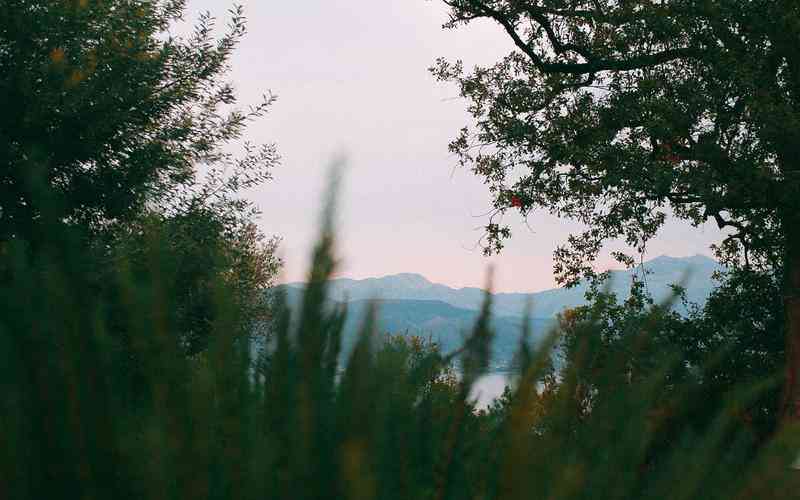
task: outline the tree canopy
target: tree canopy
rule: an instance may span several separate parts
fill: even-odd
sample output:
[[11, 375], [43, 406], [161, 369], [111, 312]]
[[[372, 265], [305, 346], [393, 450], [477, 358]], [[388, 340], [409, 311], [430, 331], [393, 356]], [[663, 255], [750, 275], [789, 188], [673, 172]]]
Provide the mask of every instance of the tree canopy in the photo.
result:
[[[0, 25], [0, 94], [4, 103], [0, 124], [0, 245], [5, 255], [0, 261], [0, 276], [11, 282], [29, 277], [13, 276], [10, 247], [21, 248], [34, 261], [63, 247], [59, 239], [76, 234], [91, 263], [89, 292], [105, 299], [115, 334], [129, 338], [124, 319], [114, 314], [125, 308], [116, 279], [122, 266], [139, 280], [156, 279], [167, 280], [179, 318], [174, 332], [189, 355], [206, 349], [216, 313], [214, 304], [222, 282], [238, 304], [242, 328], [251, 331], [265, 318], [264, 293], [277, 273], [276, 240], [267, 240], [254, 223], [258, 210], [241, 192], [271, 178], [271, 171], [280, 161], [275, 145], [244, 142], [245, 126], [265, 114], [276, 98], [268, 93], [254, 106], [240, 107], [233, 85], [226, 79], [233, 51], [247, 30], [242, 7], [232, 7], [226, 28], [218, 29], [215, 18], [206, 12], [186, 34], [176, 29], [185, 9], [185, 0], [135, 1], [52, 1], [10, 0], [3, 3]], [[153, 269], [153, 253], [168, 255], [169, 269]]]
[[[53, 218], [91, 228], [95, 232], [123, 224], [145, 211], [185, 210], [188, 206], [224, 200], [231, 209], [231, 193], [267, 179], [278, 158], [274, 145], [246, 145], [244, 155], [234, 156], [225, 146], [240, 138], [248, 121], [263, 115], [274, 98], [267, 95], [261, 103], [244, 111], [237, 109], [233, 86], [224, 79], [231, 53], [247, 29], [241, 8], [234, 8], [226, 34], [216, 39], [214, 18], [205, 13], [189, 36], [177, 36], [172, 32], [184, 9], [185, 0], [156, 1], [52, 2], [10, 0], [3, 5], [4, 14], [0, 26], [0, 94], [5, 102], [0, 127], [0, 240], [19, 238], [32, 240], [46, 204]], [[204, 169], [212, 172], [204, 177], [211, 182], [200, 182]], [[223, 171], [233, 172], [225, 181], [220, 177]]]
[[[800, 37], [800, 4], [791, 0], [740, 1], [646, 0], [444, 0], [450, 8], [449, 29], [483, 18], [496, 22], [517, 48], [494, 65], [465, 73], [461, 62], [438, 61], [432, 72], [442, 80], [456, 82], [469, 104], [476, 126], [464, 128], [449, 148], [489, 185], [497, 215], [513, 208], [527, 214], [538, 208], [583, 222], [589, 229], [573, 236], [556, 251], [556, 277], [569, 285], [591, 270], [591, 263], [607, 240], [622, 239], [641, 252], [671, 214], [697, 225], [712, 219], [729, 234], [717, 252], [732, 264], [772, 270], [783, 277], [790, 360], [787, 376], [787, 408], [800, 418], [800, 353], [795, 346], [800, 342], [800, 164], [800, 56], [795, 48]], [[500, 250], [511, 230], [492, 217], [487, 226], [487, 252]]]

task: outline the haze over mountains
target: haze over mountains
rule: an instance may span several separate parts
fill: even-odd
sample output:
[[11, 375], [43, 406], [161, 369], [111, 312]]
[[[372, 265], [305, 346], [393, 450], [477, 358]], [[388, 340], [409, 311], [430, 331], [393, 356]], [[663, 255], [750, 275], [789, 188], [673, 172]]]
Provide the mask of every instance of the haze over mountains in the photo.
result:
[[[458, 348], [477, 317], [486, 292], [478, 288], [454, 288], [431, 282], [419, 274], [403, 273], [395, 275], [358, 280], [344, 278], [332, 280], [329, 285], [329, 300], [348, 303], [349, 311], [344, 340], [344, 351], [347, 352], [354, 341], [359, 324], [370, 300], [378, 300], [379, 307], [377, 321], [380, 332], [431, 337], [447, 351]], [[556, 314], [567, 308], [585, 304], [586, 284], [569, 289], [558, 288], [532, 293], [493, 293], [493, 326], [496, 334], [492, 367], [500, 368], [508, 365], [518, 345], [526, 304], [531, 303], [530, 324], [534, 340], [541, 337], [554, 326]], [[666, 300], [672, 293], [671, 284], [680, 284], [686, 288], [686, 296], [689, 302], [703, 304], [714, 287], [713, 272], [723, 269], [716, 261], [706, 256], [697, 255], [681, 258], [663, 256], [650, 260], [631, 270], [611, 271], [610, 289], [622, 300], [629, 295], [629, 288], [634, 274], [643, 277], [648, 291], [656, 301]], [[298, 304], [304, 283], [291, 283], [282, 286], [286, 291], [290, 304]], [[686, 313], [683, 304], [675, 304], [676, 311]]]
[[[377, 299], [388, 300], [437, 300], [461, 309], [478, 310], [482, 304], [484, 293], [483, 289], [470, 287], [457, 289], [431, 282], [419, 274], [403, 273], [383, 277], [358, 280], [344, 278], [332, 280], [330, 284], [330, 299], [342, 302]], [[678, 258], [662, 256], [646, 262], [632, 270], [611, 271], [610, 289], [621, 298], [627, 297], [633, 274], [644, 277], [647, 289], [656, 301], [664, 300], [671, 295], [670, 284], [683, 284], [686, 288], [688, 301], [696, 303], [703, 303], [715, 285], [711, 275], [722, 267], [715, 261], [705, 255]], [[584, 295], [588, 287], [584, 284], [570, 289], [559, 288], [531, 293], [493, 293], [493, 312], [501, 316], [523, 316], [527, 301], [532, 301], [531, 317], [552, 318], [565, 308], [578, 306], [585, 303]], [[303, 283], [290, 283], [287, 287], [302, 288]]]

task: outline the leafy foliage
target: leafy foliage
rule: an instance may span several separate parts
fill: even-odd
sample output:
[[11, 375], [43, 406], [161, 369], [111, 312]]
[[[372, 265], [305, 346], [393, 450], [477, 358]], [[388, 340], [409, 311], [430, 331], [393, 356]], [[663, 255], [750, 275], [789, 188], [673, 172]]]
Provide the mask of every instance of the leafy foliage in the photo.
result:
[[[764, 389], [732, 382], [710, 400], [697, 373], [715, 368], [703, 361], [686, 366], [671, 339], [687, 325], [666, 306], [651, 308], [640, 294], [620, 306], [599, 291], [592, 305], [563, 317], [562, 324], [567, 362], [557, 371], [550, 361], [558, 333], [534, 351], [526, 341], [519, 346], [516, 382], [488, 411], [477, 411], [469, 398], [471, 384], [485, 371], [491, 337], [487, 305], [463, 349], [448, 356], [418, 338], [377, 337], [373, 314], [366, 314], [356, 348], [343, 366], [338, 359], [346, 311], [325, 306], [327, 282], [334, 270], [330, 230], [319, 244], [300, 313], [292, 313], [278, 301], [270, 322], [271, 342], [262, 357], [254, 354], [248, 333], [240, 327], [243, 312], [230, 283], [218, 275], [213, 282], [211, 335], [206, 349], [188, 355], [177, 332], [185, 328], [175, 279], [181, 273], [168, 244], [170, 235], [152, 238], [143, 250], [148, 262], [144, 273], [131, 273], [131, 265], [122, 261], [113, 277], [113, 287], [124, 300], [120, 306], [88, 292], [92, 255], [82, 252], [72, 229], [60, 227], [60, 242], [33, 261], [25, 248], [13, 244], [3, 258], [14, 270], [0, 288], [0, 377], [5, 395], [0, 410], [4, 431], [0, 457], [0, 483], [9, 497], [220, 498], [714, 498], [793, 498], [797, 488], [787, 467], [800, 440], [790, 428], [760, 441], [740, 417]], [[108, 305], [119, 308], [112, 318], [134, 334], [130, 345], [110, 333]], [[456, 355], [462, 361], [460, 373], [451, 366]]]
[[[800, 194], [800, 172], [796, 161], [800, 139], [800, 60], [795, 47], [800, 34], [800, 8], [795, 0], [631, 1], [597, 0], [443, 0], [450, 9], [449, 29], [484, 18], [498, 24], [515, 45], [515, 50], [495, 64], [465, 73], [462, 63], [441, 60], [430, 70], [441, 80], [457, 83], [475, 121], [474, 131], [465, 127], [449, 148], [490, 186], [495, 208], [487, 227], [487, 253], [500, 250], [511, 230], [496, 219], [510, 208], [528, 214], [537, 209], [582, 222], [587, 229], [556, 250], [555, 274], [561, 283], [575, 285], [582, 275], [593, 275], [592, 263], [607, 240], [622, 240], [642, 254], [670, 213], [696, 226], [713, 219], [728, 235], [716, 249], [719, 256], [735, 269], [756, 270], [778, 277], [784, 306], [787, 366], [783, 404], [786, 418], [800, 420]], [[618, 260], [632, 266], [633, 258], [617, 252]], [[770, 285], [760, 293], [775, 291]]]
[[[223, 199], [228, 195], [268, 178], [277, 156], [273, 145], [248, 146], [240, 159], [225, 151], [225, 145], [240, 137], [247, 122], [262, 115], [273, 101], [271, 96], [245, 113], [231, 107], [237, 102], [231, 85], [220, 78], [227, 70], [229, 57], [246, 30], [241, 8], [233, 10], [228, 32], [218, 40], [213, 39], [214, 19], [205, 14], [187, 39], [172, 35], [171, 24], [182, 16], [184, 0], [151, 2], [129, 1], [45, 2], [22, 0], [4, 2], [0, 33], [0, 92], [4, 97], [5, 111], [0, 122], [0, 163], [3, 167], [0, 197], [0, 239], [23, 238], [32, 242], [43, 210], [56, 210], [50, 215], [100, 231], [129, 220], [147, 208], [178, 209]], [[208, 183], [199, 184], [197, 165], [209, 165]], [[227, 180], [221, 179], [224, 169], [235, 171]]]
[[[575, 278], [595, 256], [604, 239], [621, 238], [640, 250], [666, 219], [665, 208], [697, 225], [713, 217], [721, 227], [733, 228], [732, 242], [740, 241], [758, 257], [779, 262], [782, 257], [783, 234], [796, 219], [798, 183], [794, 158], [798, 129], [798, 61], [793, 46], [798, 34], [798, 14], [796, 2], [718, 1], [697, 4], [680, 1], [667, 2], [448, 0], [452, 15], [447, 27], [454, 27], [480, 19], [491, 20], [507, 33], [518, 49], [494, 65], [464, 75], [462, 63], [441, 61], [431, 70], [441, 79], [457, 83], [477, 123], [474, 133], [465, 128], [450, 148], [490, 185], [498, 212], [517, 206], [524, 214], [537, 207], [584, 222], [591, 229], [569, 240], [570, 247], [559, 251], [559, 271], [566, 282]], [[509, 231], [493, 223], [488, 227], [492, 250], [499, 249]]]
[[[177, 332], [187, 353], [194, 354], [206, 348], [212, 327], [215, 282], [227, 281], [242, 311], [250, 311], [240, 328], [252, 330], [266, 319], [262, 293], [271, 285], [280, 263], [275, 254], [277, 240], [265, 238], [253, 222], [258, 212], [240, 193], [271, 178], [271, 169], [280, 161], [274, 145], [244, 143], [240, 155], [234, 152], [248, 122], [263, 116], [275, 98], [268, 94], [260, 104], [241, 111], [231, 84], [225, 81], [230, 57], [247, 28], [241, 7], [232, 8], [227, 33], [215, 38], [215, 19], [204, 13], [190, 35], [173, 35], [174, 25], [184, 12], [185, 1], [79, 1], [50, 2], [11, 0], [3, 4], [4, 15], [0, 21], [0, 92], [4, 97], [4, 112], [0, 122], [0, 245], [23, 245], [35, 259], [68, 227], [92, 256], [91, 290], [108, 300], [111, 334], [133, 341], [126, 319], [113, 317], [126, 308], [113, 283], [122, 262], [134, 276], [150, 279], [154, 271], [148, 249], [157, 240], [171, 256], [168, 288], [181, 321]], [[1, 262], [4, 274], [16, 272]]]
[[[685, 343], [685, 339], [744, 339], [732, 368], [756, 378], [773, 366], [773, 348], [760, 333], [781, 326], [772, 300], [758, 301], [759, 314], [732, 313], [732, 297], [747, 297], [765, 275], [737, 275], [720, 298], [689, 321], [677, 317], [666, 307], [652, 307], [640, 292], [622, 305], [598, 291], [593, 305], [562, 318], [567, 363], [557, 371], [550, 361], [558, 333], [534, 352], [526, 341], [519, 347], [517, 383], [486, 412], [477, 412], [469, 398], [471, 386], [487, 369], [492, 339], [489, 296], [462, 350], [447, 355], [417, 338], [377, 338], [374, 312], [367, 313], [355, 348], [344, 366], [339, 357], [347, 311], [325, 307], [328, 282], [335, 269], [330, 203], [298, 317], [280, 299], [268, 309], [262, 294], [277, 266], [272, 247], [252, 226], [253, 210], [236, 192], [268, 178], [264, 169], [276, 161], [271, 147], [247, 149], [239, 160], [225, 152], [247, 121], [263, 111], [221, 113], [234, 103], [230, 87], [219, 80], [231, 50], [244, 31], [243, 17], [234, 9], [230, 33], [213, 43], [210, 18], [204, 17], [189, 41], [170, 37], [168, 27], [182, 12], [183, 2], [8, 0], [0, 26], [0, 90], [13, 99], [0, 121], [0, 414], [0, 495], [4, 498], [236, 498], [404, 498], [794, 498], [798, 484], [787, 468], [800, 443], [796, 427], [762, 434], [741, 423], [743, 412], [758, 408], [766, 387], [741, 382], [734, 372], [707, 361], [715, 345]], [[264, 352], [254, 352], [253, 332], [270, 331]]]

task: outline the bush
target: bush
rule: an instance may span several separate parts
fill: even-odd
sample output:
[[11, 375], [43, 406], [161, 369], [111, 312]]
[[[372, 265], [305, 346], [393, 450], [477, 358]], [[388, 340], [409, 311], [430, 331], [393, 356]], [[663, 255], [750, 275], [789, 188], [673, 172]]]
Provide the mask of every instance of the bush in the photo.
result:
[[[702, 394], [684, 374], [681, 354], [655, 349], [645, 330], [655, 331], [674, 320], [661, 309], [627, 315], [605, 303], [565, 318], [561, 325], [571, 344], [564, 367], [555, 373], [550, 362], [556, 334], [535, 353], [521, 343], [516, 385], [486, 411], [477, 411], [468, 399], [470, 386], [486, 369], [489, 340], [487, 307], [461, 353], [460, 374], [451, 367], [453, 357], [418, 339], [377, 338], [373, 314], [365, 317], [359, 341], [345, 366], [339, 366], [339, 346], [346, 311], [323, 308], [327, 281], [333, 269], [330, 234], [321, 239], [298, 321], [278, 298], [271, 316], [269, 345], [258, 359], [251, 352], [251, 341], [238, 320], [240, 304], [224, 279], [215, 280], [208, 349], [197, 352], [184, 350], [178, 334], [183, 317], [173, 309], [175, 268], [167, 247], [155, 239], [146, 249], [147, 271], [133, 275], [123, 261], [116, 269], [114, 285], [120, 303], [112, 305], [106, 295], [92, 293], [91, 254], [80, 250], [80, 239], [67, 230], [36, 256], [14, 244], [4, 247], [0, 332], [0, 378], [3, 382], [1, 484], [6, 498], [672, 498], [794, 498], [797, 477], [787, 468], [799, 440], [791, 430], [757, 444], [737, 411], [765, 389], [751, 386], [731, 388], [700, 421], [687, 418]], [[609, 345], [609, 327], [630, 332]], [[650, 365], [631, 365], [633, 359], [649, 359]], [[124, 322], [126, 338], [117, 334]]]

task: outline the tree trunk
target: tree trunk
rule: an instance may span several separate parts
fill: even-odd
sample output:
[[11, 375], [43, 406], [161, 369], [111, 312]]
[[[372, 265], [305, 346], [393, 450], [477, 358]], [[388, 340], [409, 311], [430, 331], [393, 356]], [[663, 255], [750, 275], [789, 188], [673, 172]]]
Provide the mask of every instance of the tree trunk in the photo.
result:
[[786, 345], [786, 369], [783, 408], [783, 414], [787, 422], [800, 422], [800, 217], [784, 218], [785, 249], [784, 272], [784, 301]]

